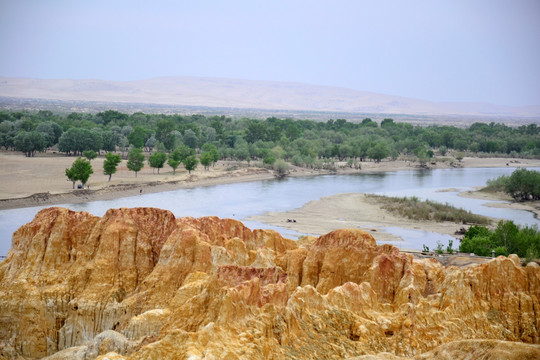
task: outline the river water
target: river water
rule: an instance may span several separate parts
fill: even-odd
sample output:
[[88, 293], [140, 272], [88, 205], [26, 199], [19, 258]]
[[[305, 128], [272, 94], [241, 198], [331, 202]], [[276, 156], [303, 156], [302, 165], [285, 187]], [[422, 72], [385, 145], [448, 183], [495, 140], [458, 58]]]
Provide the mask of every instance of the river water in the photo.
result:
[[[233, 218], [242, 221], [250, 228], [268, 228], [277, 230], [287, 237], [294, 238], [300, 235], [285, 229], [245, 220], [250, 216], [272, 211], [279, 212], [298, 208], [309, 202], [327, 196], [343, 193], [372, 193], [393, 196], [416, 196], [422, 199], [429, 199], [454, 205], [476, 213], [503, 219], [509, 219], [521, 225], [540, 225], [540, 221], [530, 212], [482, 206], [488, 201], [459, 197], [456, 192], [441, 192], [442, 189], [454, 188], [460, 191], [470, 190], [477, 186], [484, 186], [487, 180], [505, 174], [511, 174], [514, 168], [462, 168], [460, 169], [408, 170], [403, 171], [364, 173], [349, 175], [329, 175], [261, 181], [211, 186], [140, 195], [112, 200], [73, 204], [57, 205], [80, 211], [87, 211], [95, 215], [102, 216], [109, 208], [130, 207], [156, 207], [172, 211], [176, 217], [190, 216], [195, 217], [214, 215], [224, 218]], [[6, 255], [11, 245], [11, 235], [17, 228], [33, 219], [36, 213], [45, 206], [0, 211], [0, 255]], [[424, 243], [432, 249], [439, 240], [446, 246], [450, 236], [418, 230], [407, 230], [397, 227], [383, 229], [404, 238], [402, 242], [392, 242], [400, 247], [407, 248], [421, 249]]]

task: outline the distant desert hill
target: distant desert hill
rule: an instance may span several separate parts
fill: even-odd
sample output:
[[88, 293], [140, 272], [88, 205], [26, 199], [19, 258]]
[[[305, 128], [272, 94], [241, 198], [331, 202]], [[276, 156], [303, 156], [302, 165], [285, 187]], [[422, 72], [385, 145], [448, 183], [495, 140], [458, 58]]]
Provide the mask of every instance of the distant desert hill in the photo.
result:
[[540, 107], [511, 107], [480, 103], [464, 103], [434, 102], [336, 87], [284, 82], [258, 81], [218, 78], [188, 77], [164, 77], [135, 81], [108, 81], [89, 79], [83, 80], [18, 78], [0, 77], [0, 97], [12, 99], [33, 99], [63, 101], [78, 101], [127, 104], [129, 103], [155, 105], [275, 110], [294, 111], [311, 111], [380, 114], [398, 114], [419, 115], [513, 117], [540, 118]]

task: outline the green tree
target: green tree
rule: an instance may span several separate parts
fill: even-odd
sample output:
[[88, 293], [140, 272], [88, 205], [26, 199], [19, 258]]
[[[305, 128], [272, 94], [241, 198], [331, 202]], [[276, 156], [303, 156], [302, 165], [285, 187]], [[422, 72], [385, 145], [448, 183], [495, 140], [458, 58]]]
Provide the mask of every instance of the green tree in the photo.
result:
[[35, 130], [43, 135], [46, 143], [46, 147], [51, 147], [57, 143], [62, 133], [62, 128], [57, 124], [53, 122], [43, 122], [38, 125]]
[[198, 159], [194, 156], [196, 155], [189, 155], [183, 162], [185, 167], [189, 174], [194, 170], [196, 169], [198, 163]]
[[429, 156], [424, 146], [419, 146], [415, 151], [415, 155], [416, 155], [421, 167], [426, 167], [426, 165], [429, 160]]
[[169, 154], [169, 159], [167, 162], [168, 165], [173, 168], [173, 174], [176, 174], [176, 170], [181, 163], [182, 163], [181, 161], [176, 159], [170, 155]]
[[253, 143], [259, 140], [265, 140], [266, 138], [266, 126], [264, 122], [257, 120], [250, 120], [246, 129], [244, 139], [249, 143]]
[[362, 120], [361, 125], [363, 127], [374, 127], [374, 128], [378, 127], [378, 124], [376, 122], [369, 118], [366, 118]]
[[74, 190], [75, 188], [75, 184], [77, 180], [76, 175], [73, 169], [71, 168], [66, 168], [65, 171], [65, 173], [69, 181], [72, 181], [73, 187]]
[[74, 186], [77, 180], [81, 181], [83, 189], [93, 171], [90, 161], [79, 156], [73, 163], [71, 168], [66, 169], [66, 175], [70, 181], [72, 181]]
[[112, 176], [112, 174], [116, 173], [117, 169], [117, 165], [120, 164], [121, 160], [121, 156], [117, 154], [109, 153], [108, 152], [105, 156], [106, 159], [103, 164], [104, 172], [105, 175], [109, 175], [109, 177], [108, 181], [110, 181]]
[[147, 141], [147, 130], [142, 127], [139, 126], [135, 127], [133, 131], [127, 136], [130, 144], [137, 148], [142, 148], [145, 144], [146, 139]]
[[178, 150], [176, 148], [176, 150], [172, 152], [169, 156], [168, 162], [167, 162], [170, 167], [173, 168], [173, 174], [175, 174], [176, 170], [178, 167], [182, 162], [178, 154]]
[[185, 159], [192, 155], [195, 155], [195, 150], [185, 145], [181, 145], [177, 147], [175, 151], [178, 151], [178, 160], [182, 162], [183, 163]]
[[28, 157], [33, 157], [36, 151], [41, 151], [45, 150], [46, 144], [44, 136], [40, 133], [35, 131], [25, 132], [27, 131], [20, 131], [13, 139], [15, 149], [24, 153]]
[[183, 141], [185, 145], [192, 149], [196, 149], [198, 145], [199, 141], [198, 137], [194, 131], [190, 129], [186, 129], [183, 136]]
[[219, 153], [216, 146], [213, 144], [209, 143], [205, 143], [202, 147], [203, 154], [204, 153], [209, 153], [211, 162], [214, 164], [219, 160]]
[[135, 176], [137, 177], [137, 173], [144, 167], [144, 161], [145, 157], [142, 151], [142, 149], [138, 148], [134, 148], [129, 152], [128, 157], [128, 159], [127, 166], [130, 171], [134, 171], [135, 172]]
[[98, 154], [95, 151], [91, 150], [85, 150], [87, 151], [83, 151], [83, 156], [87, 158], [90, 161], [96, 158]]
[[156, 132], [155, 136], [157, 140], [163, 143], [168, 150], [172, 149], [174, 145], [174, 137], [171, 136], [172, 131], [176, 129], [175, 122], [171, 119], [162, 119], [157, 122], [156, 127]]
[[209, 152], [203, 152], [200, 158], [200, 162], [204, 167], [205, 170], [208, 170], [209, 167], [212, 163], [212, 154]]
[[277, 178], [281, 178], [285, 177], [288, 173], [289, 169], [289, 164], [284, 161], [285, 160], [280, 159], [275, 161], [274, 166], [275, 175]]
[[113, 131], [104, 131], [102, 134], [103, 145], [102, 146], [102, 150], [110, 152], [115, 151], [119, 138]]
[[164, 165], [167, 160], [167, 155], [163, 152], [155, 152], [155, 153], [149, 156], [148, 161], [149, 165], [154, 169], [157, 168], [158, 170], [158, 175], [160, 170]]
[[512, 196], [516, 200], [520, 201], [540, 199], [540, 172], [523, 168], [514, 171], [507, 180], [504, 187], [505, 192]]
[[368, 156], [378, 163], [389, 155], [389, 151], [387, 145], [383, 142], [378, 142], [368, 150]]

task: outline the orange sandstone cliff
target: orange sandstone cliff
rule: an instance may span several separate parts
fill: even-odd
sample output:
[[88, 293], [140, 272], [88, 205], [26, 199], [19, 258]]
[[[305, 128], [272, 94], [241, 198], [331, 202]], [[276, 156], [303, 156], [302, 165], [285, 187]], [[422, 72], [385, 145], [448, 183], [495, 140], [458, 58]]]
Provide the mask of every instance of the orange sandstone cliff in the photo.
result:
[[485, 264], [466, 268], [444, 267], [436, 260], [417, 260], [389, 245], [378, 246], [370, 234], [357, 230], [337, 230], [301, 246], [271, 230], [250, 230], [238, 221], [213, 217], [176, 219], [171, 212], [152, 208], [111, 209], [102, 218], [61, 208], [49, 208], [39, 212], [33, 221], [15, 232], [11, 250], [0, 266], [0, 358], [99, 359], [365, 359], [439, 358], [446, 359], [491, 358], [540, 359], [540, 267], [532, 263], [523, 268], [515, 256], [497, 258]]

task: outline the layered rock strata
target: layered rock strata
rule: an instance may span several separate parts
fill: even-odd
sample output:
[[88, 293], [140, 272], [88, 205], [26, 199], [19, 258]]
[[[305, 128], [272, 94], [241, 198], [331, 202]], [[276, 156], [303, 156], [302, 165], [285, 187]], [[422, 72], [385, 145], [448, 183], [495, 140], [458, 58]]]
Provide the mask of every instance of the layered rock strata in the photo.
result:
[[0, 264], [0, 358], [99, 359], [254, 359], [436, 358], [444, 355], [457, 360], [467, 348], [494, 356], [505, 352], [535, 359], [540, 353], [540, 267], [532, 263], [523, 268], [516, 256], [500, 257], [485, 264], [467, 268], [443, 267], [437, 260], [417, 260], [389, 245], [378, 246], [370, 234], [354, 229], [338, 230], [299, 245], [270, 230], [250, 230], [238, 221], [213, 217], [176, 219], [171, 212], [151, 208], [111, 209], [102, 217], [60, 208], [49, 208], [39, 212], [33, 221], [14, 232], [12, 247], [5, 261]]

